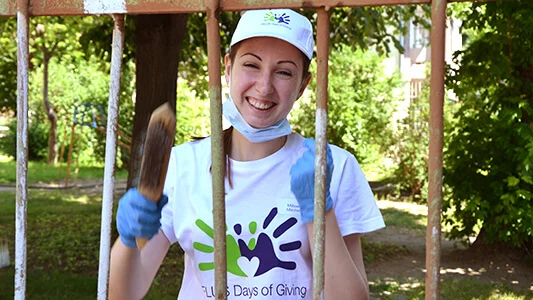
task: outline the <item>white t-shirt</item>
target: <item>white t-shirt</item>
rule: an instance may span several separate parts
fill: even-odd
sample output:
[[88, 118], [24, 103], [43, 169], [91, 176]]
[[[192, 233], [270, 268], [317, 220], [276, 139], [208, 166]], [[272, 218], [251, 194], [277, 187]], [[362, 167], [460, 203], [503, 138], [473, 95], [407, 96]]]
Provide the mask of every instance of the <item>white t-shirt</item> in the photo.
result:
[[[289, 135], [286, 144], [277, 152], [261, 160], [243, 162], [231, 160], [233, 189], [226, 184], [227, 271], [227, 299], [312, 299], [312, 261], [306, 225], [300, 219], [299, 204], [290, 189], [290, 169], [306, 150], [302, 145], [304, 138], [294, 133]], [[185, 267], [182, 284], [178, 298], [183, 300], [215, 298], [213, 263], [214, 259], [213, 242], [212, 184], [210, 171], [211, 163], [211, 139], [206, 139], [181, 145], [172, 149], [164, 192], [170, 199], [162, 211], [161, 228], [171, 243], [178, 242], [185, 253]], [[385, 226], [368, 183], [354, 156], [335, 146], [331, 146], [334, 165], [330, 191], [342, 236], [358, 233], [364, 233], [379, 229]]]

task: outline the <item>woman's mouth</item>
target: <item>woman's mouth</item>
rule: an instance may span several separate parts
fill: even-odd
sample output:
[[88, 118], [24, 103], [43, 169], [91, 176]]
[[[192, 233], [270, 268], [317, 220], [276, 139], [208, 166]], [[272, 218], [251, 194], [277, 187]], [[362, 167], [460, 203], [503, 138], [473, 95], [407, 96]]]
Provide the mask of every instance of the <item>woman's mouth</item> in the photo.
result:
[[249, 97], [247, 97], [247, 100], [250, 105], [255, 108], [259, 110], [267, 110], [275, 105], [275, 103], [271, 102], [262, 101]]

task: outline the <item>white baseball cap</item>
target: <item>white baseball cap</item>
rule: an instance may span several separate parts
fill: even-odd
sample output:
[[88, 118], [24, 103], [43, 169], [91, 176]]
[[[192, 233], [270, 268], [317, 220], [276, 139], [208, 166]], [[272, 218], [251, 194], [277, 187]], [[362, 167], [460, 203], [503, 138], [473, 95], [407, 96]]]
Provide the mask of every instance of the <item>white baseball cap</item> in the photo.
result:
[[250, 10], [245, 12], [241, 17], [231, 39], [230, 47], [239, 42], [252, 37], [272, 37], [280, 39], [290, 43], [300, 50], [311, 60], [313, 55], [314, 46], [313, 31], [310, 21], [302, 15], [290, 9], [266, 9], [264, 10]]

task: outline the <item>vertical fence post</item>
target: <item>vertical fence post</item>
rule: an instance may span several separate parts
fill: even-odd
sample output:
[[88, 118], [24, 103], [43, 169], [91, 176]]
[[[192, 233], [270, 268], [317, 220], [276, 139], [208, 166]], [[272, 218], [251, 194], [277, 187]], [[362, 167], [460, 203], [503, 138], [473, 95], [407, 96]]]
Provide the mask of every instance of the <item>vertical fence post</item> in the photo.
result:
[[109, 276], [111, 230], [115, 173], [116, 152], [117, 142], [118, 120], [121, 74], [122, 68], [122, 60], [124, 41], [124, 15], [112, 15], [115, 23], [113, 32], [112, 53], [110, 76], [110, 87], [107, 123], [105, 160], [102, 208], [99, 266], [98, 291], [97, 299], [106, 299]]
[[219, 4], [218, 0], [209, 0], [206, 4], [207, 22], [208, 64], [210, 105], [211, 133], [212, 173], [213, 209], [214, 245], [215, 293], [215, 299], [227, 299], [227, 274], [226, 251], [225, 190], [224, 184], [225, 174], [224, 152], [223, 147], [221, 87], [220, 37], [219, 18]]
[[429, 143], [428, 208], [428, 220], [426, 236], [426, 294], [425, 299], [440, 299], [439, 291], [440, 289], [440, 266], [441, 244], [441, 220], [442, 196], [443, 122], [444, 90], [445, 43], [446, 11], [447, 0], [437, 0], [432, 2], [431, 56], [430, 105], [430, 138]]
[[27, 184], [28, 174], [28, 91], [29, 61], [29, 4], [28, 0], [18, 0], [17, 4], [17, 73], [17, 154], [16, 185], [16, 217], [15, 226], [16, 230], [15, 237], [15, 282], [14, 299], [25, 299], [27, 272], [26, 268], [27, 260], [27, 236], [26, 236], [28, 192]]
[[325, 239], [325, 219], [326, 177], [326, 156], [328, 108], [327, 104], [328, 98], [328, 67], [330, 26], [329, 7], [317, 9], [318, 22], [317, 23], [317, 86], [316, 121], [315, 125], [316, 135], [316, 140], [315, 181], [315, 213], [313, 228], [314, 233], [313, 270], [313, 300], [323, 299], [324, 295], [324, 271]]

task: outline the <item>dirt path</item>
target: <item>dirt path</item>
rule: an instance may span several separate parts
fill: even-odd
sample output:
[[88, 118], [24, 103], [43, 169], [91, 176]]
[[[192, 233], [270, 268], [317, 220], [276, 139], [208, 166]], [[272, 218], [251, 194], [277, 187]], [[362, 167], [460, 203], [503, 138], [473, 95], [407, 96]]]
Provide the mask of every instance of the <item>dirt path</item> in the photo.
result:
[[[28, 185], [28, 189], [47, 190], [69, 190], [76, 189], [90, 194], [95, 193], [101, 193], [103, 188], [103, 179], [88, 179], [83, 180], [79, 180], [70, 183], [68, 187], [60, 186], [57, 182], [47, 183], [32, 183]], [[126, 180], [122, 179], [116, 179], [114, 189], [116, 193], [124, 193], [126, 189]], [[16, 189], [15, 184], [0, 184], [0, 192], [15, 191]]]
[[[473, 251], [465, 249], [462, 245], [443, 239], [441, 246], [441, 278], [474, 278], [483, 282], [492, 283], [504, 283], [518, 291], [533, 291], [533, 267], [526, 265], [524, 257], [514, 253], [500, 253], [490, 249]], [[400, 246], [404, 246], [407, 250], [407, 254], [401, 254], [397, 257], [380, 259], [374, 262], [366, 267], [368, 275], [370, 281], [380, 278], [382, 280], [388, 278], [399, 278], [406, 279], [411, 278], [425, 280], [425, 231], [405, 230], [391, 225], [384, 229], [365, 236], [366, 241], [373, 243], [380, 243], [386, 245], [394, 244]], [[385, 201], [378, 201], [379, 208], [388, 208], [392, 207], [403, 210], [407, 210], [414, 215], [421, 214], [426, 214], [426, 207], [414, 204]]]

